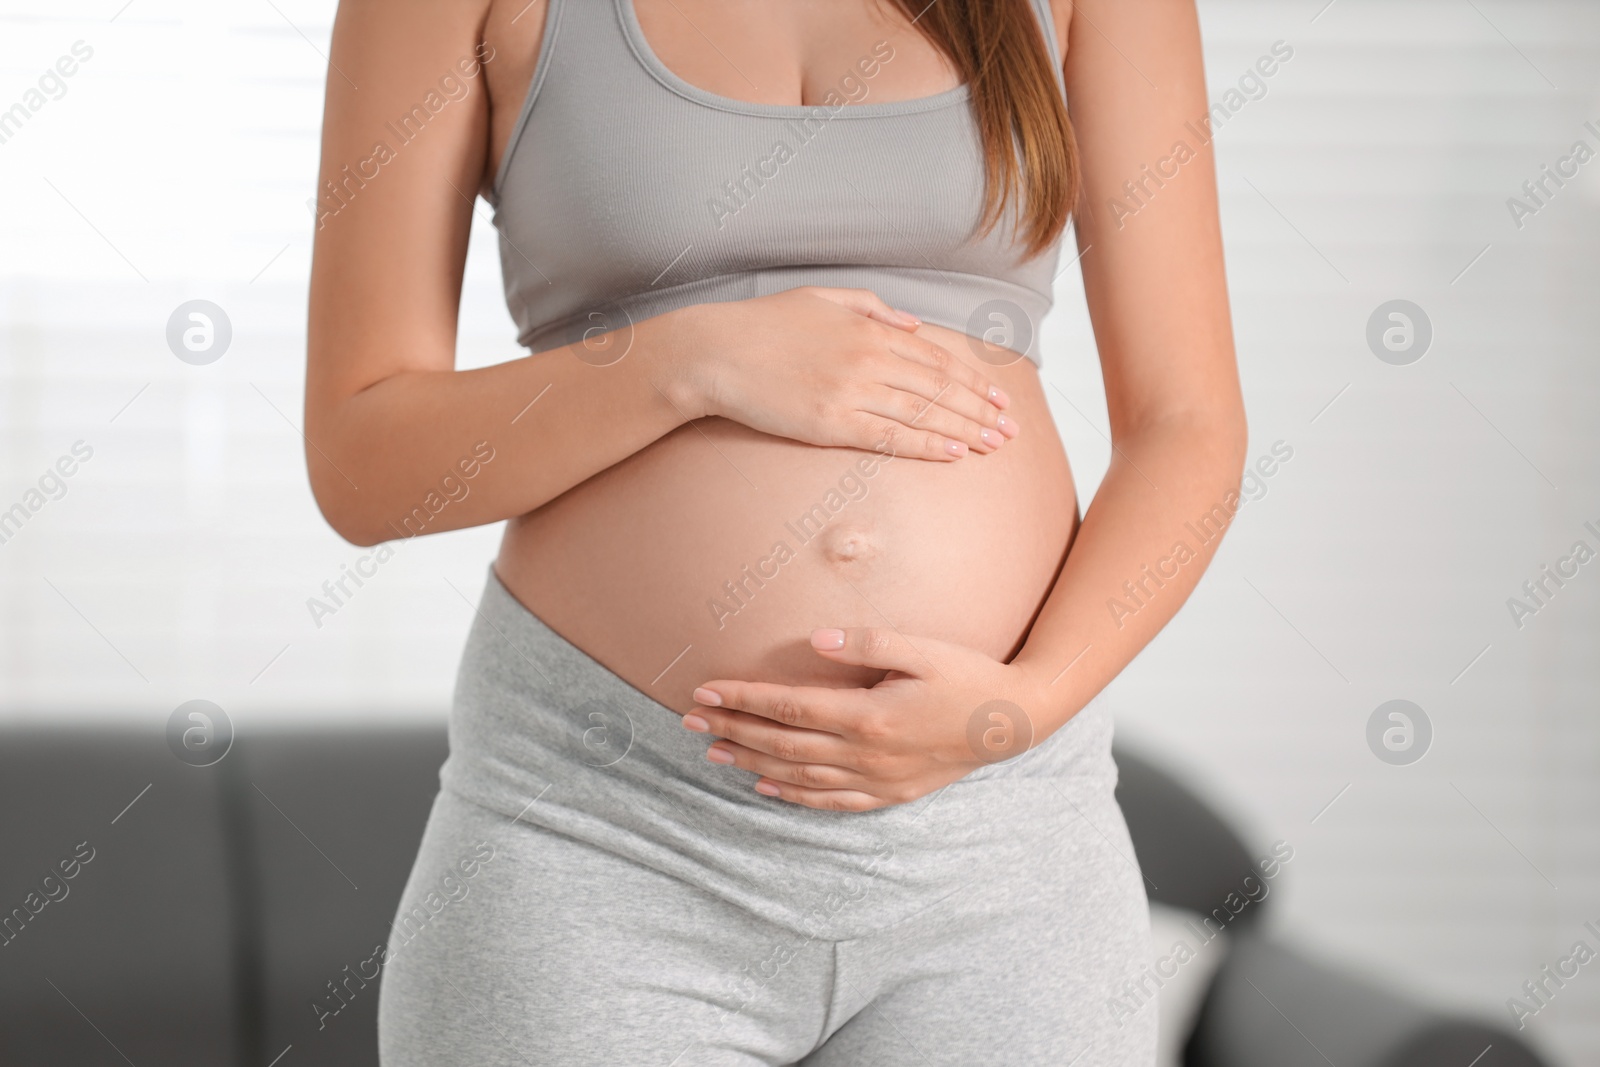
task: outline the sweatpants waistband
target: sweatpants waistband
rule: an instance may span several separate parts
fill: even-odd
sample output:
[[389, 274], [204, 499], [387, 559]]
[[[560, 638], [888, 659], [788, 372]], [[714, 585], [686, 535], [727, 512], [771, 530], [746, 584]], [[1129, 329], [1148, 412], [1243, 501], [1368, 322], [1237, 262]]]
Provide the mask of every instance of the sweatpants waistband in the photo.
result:
[[1094, 701], [1059, 731], [1020, 757], [984, 768], [916, 802], [865, 812], [826, 812], [763, 796], [753, 791], [754, 775], [706, 761], [707, 738], [681, 728], [679, 715], [639, 691], [543, 623], [511, 595], [491, 570], [459, 671], [449, 727], [450, 755], [440, 773], [443, 788], [503, 815], [539, 825], [678, 877], [796, 931], [837, 939], [867, 934], [914, 914], [960, 888], [975, 872], [1026, 854], [1080, 819], [1116, 821], [1110, 714]]

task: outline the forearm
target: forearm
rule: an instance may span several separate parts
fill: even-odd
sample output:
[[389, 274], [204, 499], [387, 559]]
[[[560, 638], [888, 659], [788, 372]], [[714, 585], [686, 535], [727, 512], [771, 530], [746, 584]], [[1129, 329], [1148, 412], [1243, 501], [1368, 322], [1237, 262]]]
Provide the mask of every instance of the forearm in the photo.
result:
[[[308, 405], [306, 450], [314, 494], [328, 521], [344, 538], [362, 544], [489, 523], [527, 513], [652, 443], [696, 415], [677, 370], [683, 340], [675, 312], [636, 325], [626, 357], [603, 367], [579, 358], [583, 346], [561, 348], [475, 371], [408, 370], [395, 373], [349, 396]], [[307, 388], [309, 397], [332, 392]]]
[[1014, 664], [1030, 677], [1033, 690], [1041, 694], [1039, 708], [1028, 710], [1040, 735], [1048, 735], [1072, 717], [1120, 673], [1183, 605], [1209, 564], [1238, 505], [1244, 450], [1243, 417], [1187, 417], [1153, 423], [1118, 440], [1109, 469], [1085, 516], [1055, 584]]

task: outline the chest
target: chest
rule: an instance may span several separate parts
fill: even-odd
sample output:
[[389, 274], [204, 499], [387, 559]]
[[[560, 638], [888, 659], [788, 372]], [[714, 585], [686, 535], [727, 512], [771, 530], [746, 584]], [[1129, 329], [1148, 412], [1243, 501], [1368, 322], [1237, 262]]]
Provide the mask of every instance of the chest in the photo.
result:
[[[717, 96], [769, 105], [812, 105], [824, 102], [873, 50], [888, 46], [894, 56], [867, 85], [846, 87], [877, 102], [922, 99], [948, 90], [959, 80], [950, 64], [890, 0], [793, 0], [776, 4], [768, 0], [620, 0], [636, 21], [650, 52], [681, 80]], [[496, 59], [484, 69], [490, 104], [486, 175], [493, 176], [514, 132], [520, 107], [532, 80], [545, 33], [549, 0], [492, 0], [482, 35]], [[1050, 0], [1058, 54], [1065, 55], [1071, 0]], [[586, 0], [610, 7], [611, 0]]]

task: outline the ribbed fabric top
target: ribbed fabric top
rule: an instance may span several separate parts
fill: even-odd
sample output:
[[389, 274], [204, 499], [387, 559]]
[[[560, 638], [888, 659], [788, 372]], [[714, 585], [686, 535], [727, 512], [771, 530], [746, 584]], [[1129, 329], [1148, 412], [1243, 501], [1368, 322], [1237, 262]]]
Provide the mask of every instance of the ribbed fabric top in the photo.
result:
[[[492, 189], [508, 305], [523, 344], [535, 352], [579, 341], [586, 331], [616, 329], [687, 305], [752, 298], [806, 285], [864, 288], [931, 323], [986, 338], [1038, 361], [1038, 326], [1051, 305], [1060, 241], [1030, 260], [1014, 242], [1014, 210], [987, 235], [976, 236], [984, 198], [983, 149], [965, 85], [920, 99], [874, 103], [875, 79], [895, 58], [887, 43], [869, 50], [832, 80], [836, 93], [817, 106], [768, 105], [727, 98], [695, 87], [672, 73], [650, 49], [630, 0], [551, 0], [531, 85]], [[1055, 70], [1060, 69], [1048, 0], [1032, 0]]]

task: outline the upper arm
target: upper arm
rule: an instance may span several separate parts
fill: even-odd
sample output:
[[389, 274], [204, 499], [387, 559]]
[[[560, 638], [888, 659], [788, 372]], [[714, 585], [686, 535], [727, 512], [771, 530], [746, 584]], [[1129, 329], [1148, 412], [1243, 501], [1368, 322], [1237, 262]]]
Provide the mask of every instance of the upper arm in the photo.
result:
[[447, 370], [453, 367], [459, 298], [474, 198], [485, 166], [488, 103], [479, 44], [489, 0], [456, 0], [446, 5], [419, 0], [341, 0], [333, 30], [322, 137], [308, 329], [307, 421], [350, 395], [402, 370]]
[[1074, 0], [1064, 64], [1068, 100], [1079, 148], [1083, 188], [1075, 219], [1085, 291], [1103, 367], [1113, 433], [1179, 414], [1242, 421], [1224, 268], [1198, 20], [1193, 0]]

